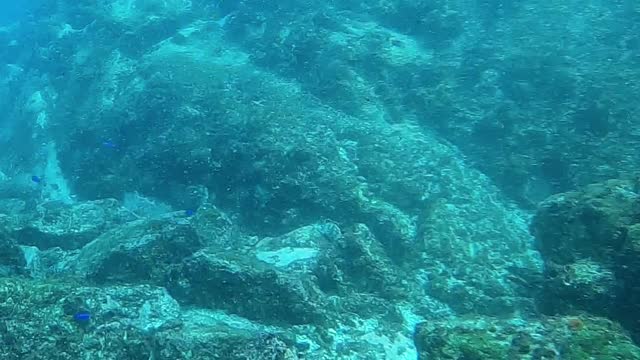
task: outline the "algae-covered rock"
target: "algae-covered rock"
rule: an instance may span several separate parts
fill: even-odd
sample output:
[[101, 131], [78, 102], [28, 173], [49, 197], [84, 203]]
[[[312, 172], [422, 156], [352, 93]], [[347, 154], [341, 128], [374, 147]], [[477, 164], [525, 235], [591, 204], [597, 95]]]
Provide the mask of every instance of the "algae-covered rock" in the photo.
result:
[[140, 359], [151, 352], [148, 335], [165, 326], [172, 327], [179, 323], [180, 310], [175, 300], [171, 299], [163, 289], [143, 286], [96, 288], [84, 287], [78, 283], [66, 282], [37, 282], [15, 279], [1, 278], [0, 283], [0, 317], [2, 321], [0, 328], [0, 358], [9, 360], [30, 359], [77, 359], [87, 356], [102, 360], [105, 352], [119, 358]]
[[544, 275], [546, 280], [542, 284], [542, 288], [537, 301], [541, 311], [548, 313], [563, 313], [575, 310], [587, 310], [595, 314], [610, 315], [616, 310], [617, 297], [620, 289], [619, 281], [612, 269], [601, 264], [587, 259], [583, 259], [560, 267], [548, 264]]
[[395, 299], [404, 298], [407, 294], [407, 283], [403, 281], [402, 273], [388, 257], [375, 236], [365, 224], [357, 224], [345, 232], [342, 254], [343, 261], [341, 268], [347, 281], [350, 282], [350, 288], [363, 292], [376, 294], [384, 298]]
[[114, 198], [94, 201], [82, 202], [70, 205], [58, 202], [51, 202], [43, 204], [37, 207], [34, 213], [30, 214], [27, 221], [10, 230], [10, 232], [21, 245], [34, 246], [42, 250], [57, 247], [67, 250], [80, 248], [114, 226], [136, 219], [134, 215], [126, 209]]
[[578, 259], [590, 258], [595, 261], [607, 264], [613, 263], [625, 248], [629, 226], [635, 224], [640, 218], [640, 195], [636, 184], [632, 181], [612, 180], [606, 182], [589, 185], [582, 189], [552, 196], [541, 204], [531, 224], [532, 231], [536, 238], [539, 249], [546, 260], [562, 265], [570, 263]]
[[638, 300], [640, 296], [640, 263], [638, 259], [638, 225], [640, 221], [640, 195], [636, 182], [629, 180], [612, 180], [590, 185], [582, 189], [553, 196], [543, 202], [534, 217], [531, 228], [545, 262], [545, 282], [537, 300], [541, 310], [547, 313], [564, 313], [574, 310], [584, 310], [596, 314], [610, 316], [632, 331], [634, 337], [638, 337], [640, 308]]
[[175, 297], [186, 303], [212, 309], [222, 309], [249, 319], [272, 323], [295, 324], [305, 324], [321, 322], [324, 316], [326, 301], [324, 296], [310, 279], [301, 274], [285, 273], [273, 267], [237, 253], [229, 252], [215, 252], [203, 250], [186, 259], [178, 266], [173, 267], [170, 276], [171, 282], [167, 287]]
[[531, 311], [533, 306], [530, 298], [536, 285], [528, 280], [522, 280], [517, 286], [510, 280], [520, 276], [519, 273], [528, 273], [532, 279], [542, 272], [542, 262], [538, 254], [530, 250], [533, 239], [526, 232], [527, 215], [515, 209], [503, 208], [495, 208], [487, 191], [492, 191], [483, 187], [477, 182], [478, 188], [466, 184], [460, 190], [468, 196], [478, 197], [478, 201], [471, 204], [464, 197], [456, 195], [434, 196], [422, 215], [419, 237], [423, 242], [428, 279], [426, 285], [430, 295], [448, 304], [456, 311], [463, 314], [508, 315], [518, 311]]
[[566, 318], [569, 335], [562, 344], [561, 351], [563, 358], [568, 360], [595, 359], [607, 360], [626, 359], [633, 360], [640, 359], [640, 349], [628, 337], [623, 329], [617, 324], [606, 319], [600, 318]]
[[206, 245], [220, 248], [239, 247], [254, 239], [248, 239], [244, 237], [233, 222], [230, 216], [221, 209], [213, 205], [206, 203], [196, 209], [193, 216], [191, 217], [190, 222], [196, 232]]
[[0, 231], [0, 276], [6, 276], [18, 274], [25, 272], [26, 260], [23, 252], [19, 245], [7, 234]]
[[263, 238], [257, 241], [255, 245], [255, 255], [258, 260], [271, 265], [285, 271], [291, 271], [305, 273], [312, 273], [317, 266], [319, 259], [324, 251], [336, 247], [342, 235], [340, 228], [336, 225], [331, 223], [307, 225], [280, 236]]
[[82, 276], [101, 282], [118, 281], [125, 281], [162, 282], [170, 265], [175, 265], [204, 246], [202, 241], [187, 220], [176, 215], [161, 219], [144, 219], [135, 221], [113, 228], [82, 248], [78, 254], [75, 266], [75, 271]]
[[291, 335], [280, 329], [266, 327], [220, 312], [204, 310], [183, 310], [173, 298], [162, 288], [138, 285], [95, 287], [85, 286], [76, 282], [60, 281], [34, 281], [5, 278], [0, 278], [0, 358], [8, 360], [32, 359], [37, 360], [53, 359], [60, 360], [94, 359], [171, 360], [179, 359], [190, 360], [224, 359], [229, 360], [293, 360], [298, 359]]
[[592, 359], [604, 360], [627, 359], [640, 359], [640, 350], [631, 340], [620, 326], [606, 319], [595, 317], [581, 316], [583, 317], [558, 317], [539, 320], [523, 320], [519, 319], [507, 320], [483, 317], [474, 317], [421, 323], [417, 326], [414, 339], [419, 352], [419, 359], [430, 360], [460, 359], [471, 360], [526, 360], [530, 359], [547, 360], [565, 359], [569, 360]]

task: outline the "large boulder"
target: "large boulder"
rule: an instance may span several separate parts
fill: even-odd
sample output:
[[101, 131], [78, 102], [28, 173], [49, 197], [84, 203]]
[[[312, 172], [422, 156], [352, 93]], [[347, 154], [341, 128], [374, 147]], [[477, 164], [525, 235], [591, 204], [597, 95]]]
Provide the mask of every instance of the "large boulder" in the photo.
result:
[[545, 260], [560, 265], [564, 265], [587, 258], [609, 265], [614, 265], [621, 252], [627, 249], [629, 228], [640, 220], [640, 198], [638, 184], [632, 181], [612, 180], [606, 182], [589, 185], [579, 190], [555, 195], [541, 203], [530, 227], [537, 240], [538, 247]]
[[99, 359], [166, 360], [174, 359], [197, 360], [218, 359], [239, 360], [243, 359], [262, 360], [272, 359], [289, 360], [299, 359], [291, 335], [282, 329], [268, 328], [224, 313], [199, 309], [185, 310], [162, 288], [142, 285], [90, 287], [75, 282], [61, 281], [42, 282], [2, 278], [0, 282], [0, 317], [4, 320], [0, 326], [0, 358], [8, 360], [38, 359], [73, 360], [83, 358]]
[[100, 282], [124, 281], [129, 282], [163, 282], [170, 266], [178, 264], [204, 246], [202, 241], [193, 228], [183, 216], [171, 213], [168, 217], [160, 219], [142, 219], [118, 226], [103, 234], [80, 250], [75, 263], [75, 272], [84, 277]]
[[314, 283], [307, 277], [285, 273], [272, 266], [267, 265], [236, 252], [215, 252], [203, 250], [184, 260], [180, 266], [173, 267], [170, 276], [172, 281], [168, 286], [170, 292], [180, 301], [206, 308], [224, 310], [254, 320], [278, 324], [300, 324], [321, 323], [325, 316], [326, 299]]
[[137, 217], [125, 208], [114, 198], [94, 201], [82, 202], [68, 205], [60, 202], [50, 202], [39, 205], [33, 211], [29, 211], [22, 214], [8, 215], [9, 219], [3, 221], [7, 226], [7, 230], [21, 245], [34, 246], [42, 250], [58, 247], [67, 250], [78, 249], [113, 227], [135, 219]]
[[579, 190], [552, 196], [541, 204], [531, 224], [531, 229], [536, 238], [538, 247], [545, 261], [545, 281], [538, 301], [543, 311], [551, 313], [585, 310], [592, 313], [611, 316], [636, 333], [640, 330], [638, 298], [640, 298], [640, 267], [638, 245], [640, 222], [640, 194], [637, 181], [627, 180], [611, 180], [606, 182], [589, 185]]
[[540, 320], [502, 319], [482, 317], [468, 319], [456, 319], [421, 323], [417, 325], [414, 339], [419, 352], [419, 360], [471, 359], [476, 360], [517, 360], [534, 359], [547, 360], [558, 359], [575, 360], [590, 359], [613, 360], [617, 359], [634, 360], [640, 359], [640, 350], [625, 333], [619, 325], [606, 319], [594, 317], [557, 317]]

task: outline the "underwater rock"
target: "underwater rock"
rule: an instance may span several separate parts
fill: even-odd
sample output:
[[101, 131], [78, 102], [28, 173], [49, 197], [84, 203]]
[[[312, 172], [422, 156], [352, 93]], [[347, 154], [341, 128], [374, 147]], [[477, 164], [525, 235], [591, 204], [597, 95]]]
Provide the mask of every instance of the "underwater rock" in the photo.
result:
[[[190, 219], [190, 223], [200, 238], [205, 242], [206, 246], [223, 249], [231, 247], [238, 248], [252, 241], [255, 242], [255, 240], [243, 235], [236, 224], [232, 221], [232, 218], [221, 209], [212, 204], [207, 203], [196, 209]], [[190, 214], [184, 213], [188, 216]]]
[[21, 246], [26, 262], [26, 270], [31, 278], [40, 280], [47, 279], [54, 279], [74, 274], [74, 270], [75, 263], [79, 250], [66, 251], [58, 247], [42, 250], [32, 246]]
[[185, 358], [185, 354], [190, 354], [187, 359], [199, 360], [216, 359], [243, 360], [249, 359], [254, 360], [297, 360], [303, 358], [298, 356], [298, 350], [291, 334], [282, 329], [262, 326], [239, 317], [215, 311], [198, 309], [196, 310], [185, 310], [182, 315], [183, 321], [181, 327], [160, 333], [156, 336], [157, 352], [159, 356], [155, 359], [178, 359]]
[[480, 314], [494, 316], [503, 316], [510, 315], [516, 312], [534, 313], [534, 303], [526, 292], [522, 293], [515, 290], [513, 285], [508, 281], [510, 274], [504, 269], [487, 269], [479, 264], [469, 263], [466, 269], [449, 270], [445, 268], [441, 269], [432, 269], [426, 284], [428, 294], [438, 300], [450, 306], [453, 310], [462, 314]]
[[340, 261], [338, 265], [343, 275], [344, 280], [350, 290], [359, 292], [375, 294], [383, 298], [393, 299], [397, 300], [406, 297], [408, 293], [408, 284], [399, 268], [393, 263], [374, 234], [363, 224], [358, 224], [346, 229], [340, 250]]
[[624, 359], [629, 360], [640, 359], [640, 350], [625, 333], [619, 325], [606, 319], [596, 317], [582, 316], [580, 317], [554, 317], [541, 320], [526, 320], [518, 319], [508, 320], [484, 317], [472, 317], [468, 319], [455, 319], [431, 322], [424, 322], [417, 325], [414, 337], [420, 360], [464, 359], [519, 360], [531, 359], [548, 360], [560, 359], [569, 360], [597, 359], [606, 360]]
[[[441, 215], [442, 231], [461, 235], [460, 243], [484, 243], [496, 253], [514, 244], [513, 252], [495, 256], [512, 258], [515, 251], [527, 258], [528, 235], [516, 211], [507, 209], [488, 180], [463, 161], [455, 149], [434, 136], [409, 124], [392, 124], [372, 118], [365, 121], [324, 105], [303, 88], [256, 65], [250, 54], [228, 44], [228, 40], [217, 31], [209, 31], [203, 22], [195, 22], [185, 29], [182, 42], [162, 41], [136, 62], [139, 85], [127, 83], [134, 75], [115, 79], [118, 109], [101, 109], [100, 115], [59, 142], [78, 144], [88, 156], [79, 158], [77, 148], [60, 155], [62, 169], [81, 173], [72, 179], [74, 188], [89, 198], [102, 192], [94, 180], [106, 166], [112, 173], [108, 177], [120, 180], [134, 178], [139, 191], [169, 201], [166, 188], [185, 188], [196, 183], [210, 191], [218, 207], [235, 215], [234, 221], [246, 232], [262, 237], [289, 231], [323, 219], [330, 219], [342, 225], [366, 224], [394, 263], [403, 264], [420, 259], [424, 239], [420, 236], [416, 219], [422, 219], [426, 203], [439, 196], [452, 203]], [[100, 117], [120, 121], [127, 134], [146, 134], [128, 139], [126, 156], [112, 154], [106, 161], [94, 145], [81, 142], [90, 132], [96, 137], [103, 132]], [[465, 235], [483, 230], [484, 234], [473, 239]], [[478, 217], [487, 220], [476, 229], [473, 225]]]
[[[0, 282], [0, 316], [3, 320], [0, 330], [0, 358], [10, 360], [33, 358], [37, 359], [56, 354], [57, 359], [77, 359], [85, 356], [99, 358], [100, 353], [107, 352], [119, 358], [138, 358], [142, 354], [150, 352], [149, 336], [162, 327], [169, 327], [179, 325], [180, 309], [175, 300], [171, 299], [163, 289], [146, 286], [111, 287], [99, 288], [85, 287], [77, 283], [60, 281], [46, 282], [4, 278]], [[90, 319], [79, 323], [73, 316], [81, 312], [91, 314]], [[98, 336], [106, 342], [97, 341]], [[49, 329], [45, 335], [42, 329]], [[85, 336], [92, 333], [96, 336]]]
[[0, 231], [0, 277], [4, 277], [13, 275], [22, 274], [25, 272], [26, 262], [25, 257], [20, 247], [14, 239], [13, 239], [7, 234]]
[[282, 271], [304, 273], [311, 274], [316, 272], [320, 259], [329, 251], [337, 247], [342, 237], [341, 229], [335, 224], [331, 223], [320, 223], [302, 227], [280, 236], [274, 237], [266, 237], [258, 240], [255, 246], [255, 257], [261, 261], [277, 268]]
[[44, 203], [36, 207], [35, 211], [22, 218], [21, 222], [8, 231], [14, 236], [20, 245], [34, 246], [42, 250], [55, 247], [67, 250], [80, 248], [94, 239], [104, 232], [113, 227], [135, 219], [135, 216], [122, 207], [116, 199], [107, 199], [103, 200], [91, 201], [68, 205], [57, 202]]
[[402, 264], [416, 259], [419, 248], [415, 242], [417, 231], [415, 220], [410, 216], [391, 204], [376, 198], [372, 198], [359, 194], [357, 202], [358, 204], [358, 211], [361, 213], [360, 218], [368, 227], [367, 231], [373, 233], [389, 258], [396, 263]]
[[[229, 37], [251, 55], [255, 63], [296, 81], [324, 103], [355, 117], [401, 123], [414, 118], [426, 131], [434, 131], [454, 144], [516, 201], [532, 210], [543, 197], [571, 188], [572, 184], [586, 184], [616, 176], [621, 171], [628, 174], [638, 170], [637, 134], [633, 134], [633, 117], [625, 120], [612, 115], [634, 113], [637, 88], [626, 80], [633, 66], [615, 46], [605, 46], [600, 56], [586, 60], [579, 55], [594, 45], [582, 42], [579, 30], [568, 36], [573, 47], [562, 46], [553, 40], [566, 33], [560, 26], [547, 27], [531, 21], [533, 11], [537, 18], [572, 19], [613, 25], [616, 21], [615, 11], [590, 9], [577, 13], [568, 6], [552, 10], [545, 6], [525, 10], [523, 4], [501, 1], [469, 4], [445, 2], [381, 1], [337, 4], [334, 9], [318, 4], [297, 3], [265, 5], [246, 2], [234, 5], [234, 21], [228, 23]], [[565, 68], [559, 58], [594, 75], [588, 82], [581, 81], [578, 73]], [[512, 35], [504, 38], [485, 41], [494, 26]], [[614, 31], [618, 39], [634, 37], [635, 33], [630, 27]], [[511, 37], [529, 39], [541, 48], [510, 42]], [[607, 65], [609, 59], [619, 59], [615, 71], [598, 71]], [[541, 49], [548, 46], [558, 57], [548, 58]], [[606, 116], [599, 111], [592, 103], [606, 103]], [[607, 37], [604, 25], [589, 30]], [[277, 8], [278, 18], [269, 16], [271, 6]]]
[[[428, 294], [452, 307], [455, 311], [463, 314], [508, 315], [517, 311], [532, 312], [534, 304], [531, 298], [535, 291], [525, 279], [516, 284], [511, 279], [518, 278], [513, 269], [532, 274], [542, 274], [542, 262], [537, 253], [532, 250], [533, 238], [526, 233], [527, 229], [528, 216], [520, 211], [501, 205], [487, 187], [481, 184], [481, 179], [470, 179], [457, 185], [461, 193], [476, 199], [472, 203], [458, 195], [453, 195], [451, 199], [435, 197], [427, 207], [419, 220], [419, 239], [422, 243], [425, 255], [423, 268], [427, 271], [427, 279], [425, 285]], [[469, 183], [475, 183], [475, 188]]]
[[82, 276], [101, 283], [112, 281], [143, 282], [158, 282], [162, 283], [171, 265], [180, 264], [182, 260], [202, 248], [204, 244], [193, 228], [184, 219], [168, 217], [163, 219], [138, 220], [114, 227], [83, 247], [80, 251], [75, 262], [75, 272]]
[[[56, 354], [56, 359], [69, 360], [85, 358], [102, 359], [108, 354], [108, 358], [169, 360], [176, 359], [203, 360], [215, 358], [233, 360], [256, 359], [272, 359], [293, 360], [298, 359], [292, 335], [282, 329], [265, 327], [231, 315], [207, 310], [183, 310], [173, 298], [163, 288], [141, 285], [94, 287], [68, 281], [37, 281], [2, 278], [0, 284], [0, 358], [8, 360], [37, 359], [51, 358], [51, 354]], [[45, 336], [42, 329], [48, 329]]]
[[538, 247], [545, 260], [560, 265], [569, 264], [579, 259], [587, 258], [607, 264], [613, 264], [620, 253], [624, 250], [629, 226], [635, 224], [640, 218], [640, 195], [633, 181], [611, 180], [606, 182], [589, 185], [580, 190], [554, 195], [541, 203], [531, 225], [532, 232], [536, 238]]
[[611, 180], [606, 182], [593, 184], [579, 190], [552, 196], [541, 204], [531, 224], [531, 231], [535, 235], [538, 247], [545, 261], [545, 272], [546, 280], [538, 300], [542, 310], [547, 313], [564, 313], [571, 310], [582, 310], [611, 317], [633, 332], [633, 337], [640, 338], [640, 304], [637, 300], [640, 296], [640, 264], [638, 260], [638, 227], [640, 223], [640, 196], [636, 182], [625, 180]]
[[563, 266], [555, 266], [551, 263], [547, 264], [544, 274], [545, 280], [537, 299], [538, 306], [544, 313], [564, 313], [574, 310], [586, 310], [599, 315], [612, 315], [615, 309], [620, 288], [620, 281], [610, 267], [587, 259], [582, 259]]
[[293, 324], [320, 324], [324, 317], [326, 302], [322, 294], [308, 277], [284, 273], [275, 268], [233, 252], [211, 252], [203, 250], [184, 260], [180, 265], [173, 268], [169, 276], [172, 282], [168, 285], [169, 292], [182, 302], [212, 309], [221, 309], [250, 319], [268, 323]]
[[283, 272], [295, 275], [301, 274], [312, 275], [315, 284], [325, 293], [339, 294], [348, 297], [357, 297], [356, 293], [368, 294], [367, 296], [377, 297], [398, 300], [406, 297], [407, 290], [397, 267], [389, 258], [383, 247], [373, 233], [363, 223], [345, 228], [344, 232], [335, 223], [327, 222], [302, 227], [280, 236], [260, 239], [255, 246], [255, 255], [258, 260], [271, 265]]

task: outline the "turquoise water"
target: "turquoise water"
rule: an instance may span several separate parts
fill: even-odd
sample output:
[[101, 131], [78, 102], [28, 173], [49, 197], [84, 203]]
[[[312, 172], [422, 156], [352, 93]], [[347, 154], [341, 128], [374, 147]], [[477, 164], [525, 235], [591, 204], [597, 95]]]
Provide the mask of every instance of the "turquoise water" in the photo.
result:
[[18, 2], [8, 1], [3, 1], [0, 5], [0, 24], [4, 25], [9, 24], [22, 19], [26, 16], [29, 10], [35, 5], [35, 1]]

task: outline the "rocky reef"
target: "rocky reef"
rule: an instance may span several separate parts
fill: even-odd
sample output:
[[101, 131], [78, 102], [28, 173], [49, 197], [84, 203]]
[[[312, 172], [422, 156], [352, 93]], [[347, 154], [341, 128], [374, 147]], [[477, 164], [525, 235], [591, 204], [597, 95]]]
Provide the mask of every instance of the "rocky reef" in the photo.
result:
[[455, 359], [459, 360], [544, 359], [639, 359], [640, 317], [640, 223], [637, 180], [623, 180], [638, 170], [638, 133], [632, 130], [637, 112], [638, 6], [627, 2], [602, 5], [567, 2], [510, 3], [503, 1], [282, 1], [120, 0], [107, 2], [44, 0], [19, 21], [0, 27], [0, 208], [0, 359], [250, 359]]

